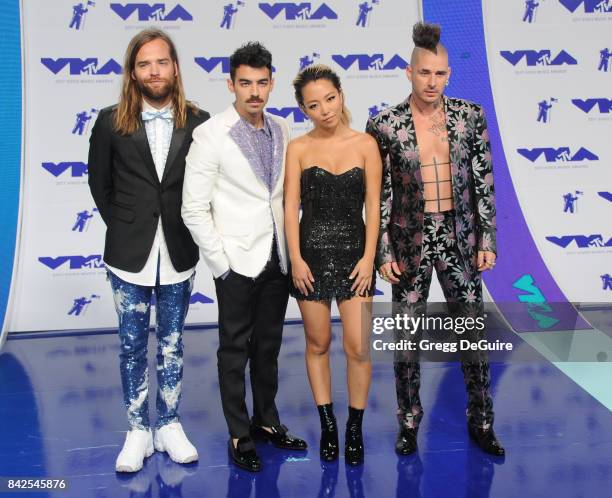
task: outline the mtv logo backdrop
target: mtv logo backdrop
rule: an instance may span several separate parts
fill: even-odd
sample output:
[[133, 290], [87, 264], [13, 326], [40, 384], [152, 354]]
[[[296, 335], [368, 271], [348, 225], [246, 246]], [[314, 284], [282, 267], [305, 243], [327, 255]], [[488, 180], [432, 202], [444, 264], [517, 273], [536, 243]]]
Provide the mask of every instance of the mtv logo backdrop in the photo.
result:
[[[22, 3], [24, 116], [19, 241], [5, 328], [14, 331], [108, 328], [117, 326], [114, 306], [102, 259], [105, 226], [88, 191], [88, 140], [101, 109], [118, 102], [126, 45], [136, 32], [151, 25], [166, 30], [177, 44], [187, 97], [212, 114], [223, 111], [233, 100], [227, 88], [230, 54], [247, 40], [261, 40], [273, 53], [275, 87], [266, 110], [289, 121], [293, 137], [310, 131], [312, 124], [296, 103], [291, 82], [299, 70], [316, 63], [327, 64], [339, 73], [354, 128], [363, 131], [368, 118], [405, 100], [411, 89], [405, 73], [413, 49], [409, 28], [420, 18], [420, 3], [401, 0], [315, 0], [307, 2], [236, 0], [113, 1], [109, 0], [29, 0]], [[612, 119], [611, 2], [594, 0], [483, 0], [486, 67], [480, 68], [477, 77], [489, 75], [497, 119], [489, 124], [499, 127], [502, 147], [493, 151], [494, 170], [501, 167], [500, 154], [506, 155], [507, 171], [520, 205], [516, 211], [499, 213], [526, 224], [542, 259], [563, 292], [572, 301], [604, 301], [610, 294], [610, 233], [607, 221], [612, 213], [612, 150], [609, 145], [609, 130]], [[216, 297], [210, 271], [199, 263], [188, 323], [211, 323], [217, 320]], [[465, 74], [474, 68], [472, 46], [450, 46], [452, 71]], [[379, 279], [377, 300], [389, 300], [391, 288]], [[299, 318], [299, 310], [292, 298], [286, 318]], [[441, 290], [435, 286], [430, 299], [442, 300]], [[465, 98], [454, 90], [452, 77], [448, 94]], [[573, 276], [578, 272], [585, 277], [578, 283]]]
[[[291, 82], [299, 70], [313, 63], [327, 63], [340, 73], [355, 129], [364, 129], [372, 105], [390, 105], [403, 101], [410, 89], [404, 72], [412, 47], [407, 28], [419, 19], [418, 3], [395, 0], [329, 0], [305, 2], [238, 0], [111, 1], [107, 0], [30, 0], [22, 3], [25, 105], [23, 175], [20, 243], [6, 324], [10, 331], [116, 328], [116, 314], [103, 262], [105, 225], [90, 195], [88, 184], [88, 150], [90, 133], [101, 110], [118, 101], [126, 47], [132, 36], [142, 29], [153, 26], [166, 30], [177, 44], [187, 97], [212, 114], [223, 111], [233, 100], [227, 86], [230, 54], [245, 41], [256, 39], [262, 41], [273, 53], [275, 87], [266, 110], [289, 121], [293, 137], [308, 132], [313, 125], [295, 101]], [[216, 296], [211, 274], [203, 263], [198, 264], [188, 323], [211, 323], [217, 320]], [[299, 318], [298, 306], [291, 299], [287, 319]], [[391, 294], [380, 281], [381, 299]]]

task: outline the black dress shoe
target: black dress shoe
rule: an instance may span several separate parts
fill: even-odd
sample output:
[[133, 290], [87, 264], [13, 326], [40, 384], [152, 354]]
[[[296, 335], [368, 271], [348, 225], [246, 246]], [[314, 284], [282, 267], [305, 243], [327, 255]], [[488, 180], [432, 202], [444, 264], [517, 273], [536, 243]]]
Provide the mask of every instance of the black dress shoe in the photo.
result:
[[280, 423], [280, 425], [271, 427], [271, 432], [257, 426], [251, 426], [250, 432], [252, 437], [256, 440], [270, 442], [277, 448], [303, 451], [307, 449], [307, 442], [288, 433], [288, 428]]
[[362, 432], [362, 422], [364, 411], [363, 409], [356, 409], [349, 406], [349, 417], [346, 424], [345, 443], [345, 462], [348, 464], [353, 466], [362, 464], [364, 459], [364, 450]]
[[336, 460], [339, 455], [339, 449], [337, 425], [335, 416], [333, 412], [333, 403], [328, 403], [330, 404], [318, 405], [317, 406], [320, 418], [321, 426], [320, 451], [320, 457], [322, 461], [329, 462]]
[[401, 456], [405, 456], [414, 453], [417, 449], [417, 429], [411, 428], [401, 427], [398, 433], [395, 445], [395, 452]]
[[255, 446], [250, 437], [246, 436], [238, 439], [237, 447], [234, 447], [232, 439], [229, 440], [228, 447], [229, 454], [234, 464], [246, 470], [253, 472], [259, 472], [261, 469], [261, 462], [256, 452]]
[[505, 450], [497, 438], [492, 427], [488, 429], [477, 428], [468, 424], [468, 431], [471, 438], [482, 450], [489, 454], [497, 456], [505, 456]]

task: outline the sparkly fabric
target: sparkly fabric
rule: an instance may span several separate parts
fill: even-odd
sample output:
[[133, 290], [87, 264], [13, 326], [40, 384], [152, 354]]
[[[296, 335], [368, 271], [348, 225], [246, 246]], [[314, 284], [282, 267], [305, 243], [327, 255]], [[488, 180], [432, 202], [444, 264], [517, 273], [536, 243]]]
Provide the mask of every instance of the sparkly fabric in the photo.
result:
[[[447, 302], [463, 304], [462, 308], [466, 316], [472, 316], [472, 311], [480, 308], [474, 304], [482, 303], [482, 290], [480, 273], [476, 278], [472, 278], [468, 266], [457, 245], [455, 226], [455, 211], [451, 211], [444, 213], [424, 213], [423, 229], [422, 254], [415, 278], [408, 279], [404, 273], [398, 285], [393, 285], [393, 301], [399, 305], [404, 312], [418, 316], [424, 313], [434, 267]], [[466, 413], [469, 425], [485, 429], [492, 425], [494, 416], [492, 399], [490, 393], [490, 372], [486, 352], [472, 352], [470, 358], [464, 356], [461, 363], [468, 399]], [[398, 420], [401, 425], [412, 428], [417, 428], [424, 414], [419, 394], [420, 382], [420, 366], [417, 352], [411, 353], [406, 352], [397, 354], [394, 364], [398, 405]]]
[[[349, 278], [358, 261], [364, 256], [365, 240], [365, 226], [362, 215], [365, 193], [364, 173], [362, 168], [355, 167], [339, 175], [335, 175], [317, 166], [313, 166], [303, 171], [301, 178], [302, 217], [300, 223], [300, 247], [301, 255], [308, 265], [314, 277], [314, 291], [305, 296], [295, 287], [290, 278], [290, 294], [297, 299], [314, 301], [351, 299], [355, 294], [351, 289], [354, 281]], [[373, 266], [371, 287], [364, 295], [371, 296], [375, 287], [375, 271]]]
[[119, 335], [121, 348], [120, 359], [120, 369], [125, 403], [130, 428], [149, 429], [147, 348], [149, 332], [151, 297], [154, 290], [156, 297], [157, 372], [158, 388], [156, 405], [157, 411], [156, 428], [179, 420], [177, 412], [181, 394], [183, 367], [183, 354], [182, 331], [188, 308], [195, 273], [191, 278], [176, 284], [147, 287], [125, 282], [109, 271], [108, 276], [112, 287], [115, 305], [119, 320]]
[[[285, 139], [280, 125], [271, 118], [266, 117], [267, 125], [272, 134], [273, 143], [272, 164], [267, 166], [263, 162], [261, 153], [256, 139], [252, 133], [255, 129], [242, 119], [238, 119], [229, 132], [230, 136], [238, 146], [250, 165], [256, 175], [268, 188], [271, 193], [279, 179], [283, 163], [284, 141]], [[267, 180], [271, 174], [271, 181]], [[271, 173], [268, 172], [271, 166]]]

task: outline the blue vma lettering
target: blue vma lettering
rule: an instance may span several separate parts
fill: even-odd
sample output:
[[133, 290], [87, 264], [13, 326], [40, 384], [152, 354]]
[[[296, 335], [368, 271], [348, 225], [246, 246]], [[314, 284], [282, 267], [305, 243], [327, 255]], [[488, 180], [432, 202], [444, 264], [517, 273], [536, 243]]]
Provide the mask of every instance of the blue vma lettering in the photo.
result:
[[43, 162], [42, 167], [53, 175], [53, 176], [58, 177], [68, 170], [70, 171], [70, 177], [82, 177], [88, 174], [88, 164], [81, 162], [62, 162], [58, 163], [48, 162]]
[[549, 147], [547, 148], [531, 148], [533, 149], [521, 148], [517, 149], [517, 152], [530, 161], [535, 162], [543, 155], [547, 163], [548, 162], [581, 161], [587, 160], [592, 161], [599, 161], [599, 157], [584, 147], [580, 147], [576, 153], [572, 154], [569, 147], [565, 147], [553, 148]]
[[551, 50], [545, 49], [543, 50], [528, 50], [506, 51], [500, 51], [500, 55], [503, 57], [514, 66], [515, 66], [524, 59], [527, 66], [535, 66], [542, 65], [549, 66], [572, 65], [577, 65], [578, 63], [576, 59], [563, 49], [553, 58]]
[[50, 70], [53, 74], [57, 74], [68, 66], [70, 75], [103, 75], [114, 74], [119, 75], [123, 72], [121, 65], [113, 59], [109, 59], [105, 64], [99, 66], [98, 58], [88, 58], [84, 59], [76, 58], [60, 58], [56, 59], [48, 58], [41, 58], [41, 63]]
[[550, 328], [560, 321], [553, 317], [545, 315], [544, 313], [552, 313], [553, 309], [547, 302], [541, 290], [536, 286], [532, 275], [528, 274], [523, 274], [518, 280], [514, 282], [513, 287], [526, 293], [518, 295], [519, 301], [527, 304], [528, 313], [537, 323], [540, 328], [545, 329]]
[[130, 3], [126, 4], [112, 3], [110, 5], [111, 10], [124, 20], [128, 20], [136, 11], [138, 21], [192, 21], [193, 17], [183, 6], [177, 5], [166, 13], [166, 5], [162, 3], [147, 4], [141, 3]]
[[55, 270], [69, 262], [69, 270], [76, 270], [85, 268], [89, 269], [100, 268], [104, 266], [101, 255], [80, 256], [75, 256], [44, 257], [37, 258], [40, 262], [52, 270]]
[[598, 192], [598, 195], [604, 199], [610, 202], [612, 202], [612, 192], [603, 191], [599, 191], [601, 192]]
[[378, 70], [388, 70], [405, 69], [408, 64], [402, 57], [396, 54], [394, 55], [386, 62], [383, 54], [375, 54], [371, 55], [365, 54], [358, 54], [340, 55], [336, 54], [332, 56], [332, 60], [345, 70], [347, 70], [353, 67], [356, 62], [359, 71]]
[[279, 108], [269, 107], [265, 110], [271, 114], [285, 118], [290, 119], [295, 123], [303, 123], [309, 119], [299, 107], [285, 107]]
[[589, 113], [596, 105], [600, 113], [605, 114], [612, 112], [612, 99], [602, 98], [593, 98], [591, 99], [572, 99], [572, 103], [581, 110], [586, 113]]
[[229, 74], [230, 70], [230, 62], [229, 57], [212, 57], [208, 58], [204, 57], [195, 57], [194, 60], [202, 69], [208, 73], [210, 73], [214, 70], [220, 65], [222, 73]]
[[267, 3], [259, 3], [259, 7], [270, 19], [274, 20], [283, 12], [285, 20], [307, 20], [338, 19], [338, 15], [326, 4], [324, 3], [314, 10], [310, 2], [303, 3], [292, 3], [278, 2], [273, 4]]
[[605, 12], [612, 12], [612, 4], [607, 0], [559, 0], [559, 3], [563, 5], [566, 9], [573, 13], [578, 9], [578, 7], [584, 4], [584, 13]]
[[547, 236], [546, 239], [550, 242], [563, 248], [567, 248], [573, 241], [578, 248], [605, 247], [612, 247], [612, 237], [605, 242], [603, 236], [600, 234], [595, 234], [591, 235], [574, 235], [552, 236]]

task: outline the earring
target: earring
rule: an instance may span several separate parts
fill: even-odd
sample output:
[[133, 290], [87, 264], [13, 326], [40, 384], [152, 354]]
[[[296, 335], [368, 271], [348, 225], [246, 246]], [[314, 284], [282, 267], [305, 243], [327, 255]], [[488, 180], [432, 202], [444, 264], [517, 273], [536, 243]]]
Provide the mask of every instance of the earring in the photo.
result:
[[445, 84], [446, 87], [450, 86], [449, 85], [449, 80], [447, 80]]

